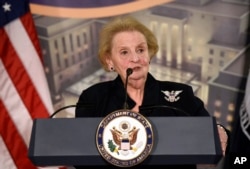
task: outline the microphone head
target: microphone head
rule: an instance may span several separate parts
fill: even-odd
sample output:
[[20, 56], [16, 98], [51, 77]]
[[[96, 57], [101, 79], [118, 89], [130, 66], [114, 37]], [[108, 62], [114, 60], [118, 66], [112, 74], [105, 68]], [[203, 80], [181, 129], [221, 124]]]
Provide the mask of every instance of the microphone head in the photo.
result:
[[133, 73], [133, 69], [132, 68], [128, 68], [126, 71], [127, 75], [128, 76], [132, 74]]

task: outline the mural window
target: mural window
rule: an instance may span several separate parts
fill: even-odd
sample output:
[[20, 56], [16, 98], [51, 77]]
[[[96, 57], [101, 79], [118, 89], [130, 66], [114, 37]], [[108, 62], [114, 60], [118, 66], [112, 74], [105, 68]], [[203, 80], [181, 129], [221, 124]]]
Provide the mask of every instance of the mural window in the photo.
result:
[[201, 56], [197, 58], [197, 62], [201, 64], [202, 62], [202, 56]]
[[66, 68], [67, 66], [68, 68], [69, 64], [68, 59], [66, 57], [64, 60]]
[[226, 118], [228, 122], [231, 122], [229, 123], [233, 122], [233, 114], [231, 114], [227, 115], [227, 118]]
[[214, 103], [215, 110], [214, 111], [214, 115], [217, 119], [221, 117], [221, 111], [222, 103], [220, 99], [216, 99]]
[[81, 47], [80, 38], [81, 37], [77, 36], [77, 46], [80, 47]]
[[62, 80], [63, 79], [63, 75], [61, 73], [59, 76], [59, 80]]
[[214, 103], [215, 108], [220, 108], [222, 105], [222, 101], [220, 99], [216, 99]]
[[78, 56], [79, 60], [82, 60], [82, 57], [81, 52], [78, 52]]
[[214, 54], [214, 50], [212, 49], [210, 49], [209, 52], [210, 55], [213, 55]]
[[93, 56], [95, 53], [94, 47], [93, 46], [95, 45], [91, 44], [90, 43], [91, 47], [90, 45], [91, 53]]
[[233, 121], [233, 117], [235, 110], [235, 103], [232, 101], [230, 101], [228, 105], [228, 110], [227, 121], [228, 123], [232, 123]]
[[44, 48], [42, 48], [42, 54], [45, 55], [47, 54], [47, 50]]
[[74, 51], [74, 47], [73, 44], [74, 44], [73, 41], [73, 37], [71, 33], [70, 35], [70, 45], [71, 51]]
[[83, 32], [84, 45], [85, 44], [87, 44], [87, 37], [86, 32]]
[[235, 111], [235, 104], [232, 102], [231, 101], [228, 105], [228, 111], [232, 113], [233, 112]]
[[58, 53], [56, 53], [56, 58], [57, 66], [60, 67], [61, 67], [60, 57]]
[[211, 58], [209, 58], [209, 64], [213, 64], [213, 59]]
[[72, 57], [71, 56], [73, 64], [75, 64], [76, 60], [75, 62], [75, 56], [73, 54]]
[[46, 73], [49, 73], [50, 72], [50, 68], [46, 66], [44, 69]]
[[221, 57], [224, 57], [225, 56], [225, 52], [223, 51], [221, 51], [220, 54]]
[[86, 58], [85, 51], [84, 49], [81, 53], [82, 53], [82, 59], [85, 59]]
[[233, 116], [231, 115], [227, 115], [227, 117], [226, 118], [228, 123], [225, 127], [230, 131], [232, 131], [232, 127], [233, 123], [232, 125], [233, 121]]
[[88, 50], [84, 50], [84, 53], [85, 57], [88, 57]]
[[56, 39], [54, 42], [54, 46], [57, 51], [58, 49], [58, 43]]
[[[95, 38], [94, 37], [94, 31], [92, 31], [96, 29], [95, 28], [92, 24], [91, 26], [91, 27], [90, 31], [91, 29], [90, 36], [90, 41], [93, 42]], [[97, 29], [98, 31], [99, 33], [99, 29]]]
[[224, 65], [224, 61], [220, 61], [219, 64], [219, 66], [223, 67]]
[[214, 118], [215, 116], [217, 120], [218, 119], [221, 117], [221, 112], [219, 110], [215, 110], [214, 113]]
[[62, 38], [63, 52], [66, 53], [67, 52], [66, 47], [66, 42], [65, 37], [62, 37]]

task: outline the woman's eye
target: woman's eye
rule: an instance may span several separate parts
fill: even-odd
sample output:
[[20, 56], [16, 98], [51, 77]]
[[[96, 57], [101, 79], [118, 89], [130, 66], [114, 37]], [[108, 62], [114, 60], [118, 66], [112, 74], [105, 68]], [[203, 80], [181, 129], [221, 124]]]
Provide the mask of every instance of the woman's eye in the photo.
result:
[[126, 51], [122, 51], [121, 54], [123, 55], [125, 55], [129, 52]]
[[139, 53], [143, 53], [144, 49], [138, 49], [137, 52]]

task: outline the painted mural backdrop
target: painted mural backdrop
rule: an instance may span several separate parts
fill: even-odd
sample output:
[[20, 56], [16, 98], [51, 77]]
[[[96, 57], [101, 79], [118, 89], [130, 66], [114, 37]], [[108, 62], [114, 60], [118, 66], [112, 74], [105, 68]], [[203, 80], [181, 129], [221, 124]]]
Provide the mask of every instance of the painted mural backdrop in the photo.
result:
[[[54, 1], [48, 0], [31, 0], [31, 7], [39, 37], [45, 63], [45, 70], [48, 81], [55, 110], [68, 105], [74, 105], [82, 91], [91, 85], [98, 82], [112, 79], [117, 75], [113, 73], [107, 73], [103, 71], [97, 59], [98, 37], [99, 29], [110, 19], [115, 16], [127, 14], [135, 17], [151, 29], [158, 39], [160, 49], [157, 55], [151, 63], [150, 71], [157, 79], [181, 82], [191, 85], [196, 95], [202, 99], [211, 115], [215, 116], [217, 120], [231, 130], [235, 113], [238, 113], [239, 107], [245, 92], [245, 85], [249, 67], [249, 45], [248, 40], [249, 0], [177, 0], [173, 1], [165, 0], [107, 0], [103, 1], [95, 0]], [[74, 110], [68, 109], [57, 116], [74, 117]]]

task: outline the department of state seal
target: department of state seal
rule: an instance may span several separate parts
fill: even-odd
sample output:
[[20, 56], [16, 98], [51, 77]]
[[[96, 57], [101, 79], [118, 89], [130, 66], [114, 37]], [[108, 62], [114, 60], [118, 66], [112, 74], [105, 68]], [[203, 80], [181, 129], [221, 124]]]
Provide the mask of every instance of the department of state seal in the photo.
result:
[[152, 149], [153, 143], [153, 131], [150, 123], [145, 117], [138, 113], [125, 109], [123, 110], [118, 110], [111, 113], [106, 116], [100, 123], [97, 130], [96, 137], [96, 142], [98, 150], [102, 157], [111, 164], [116, 166], [123, 167], [130, 167], [138, 164], [142, 162], [147, 158], [150, 153]]

